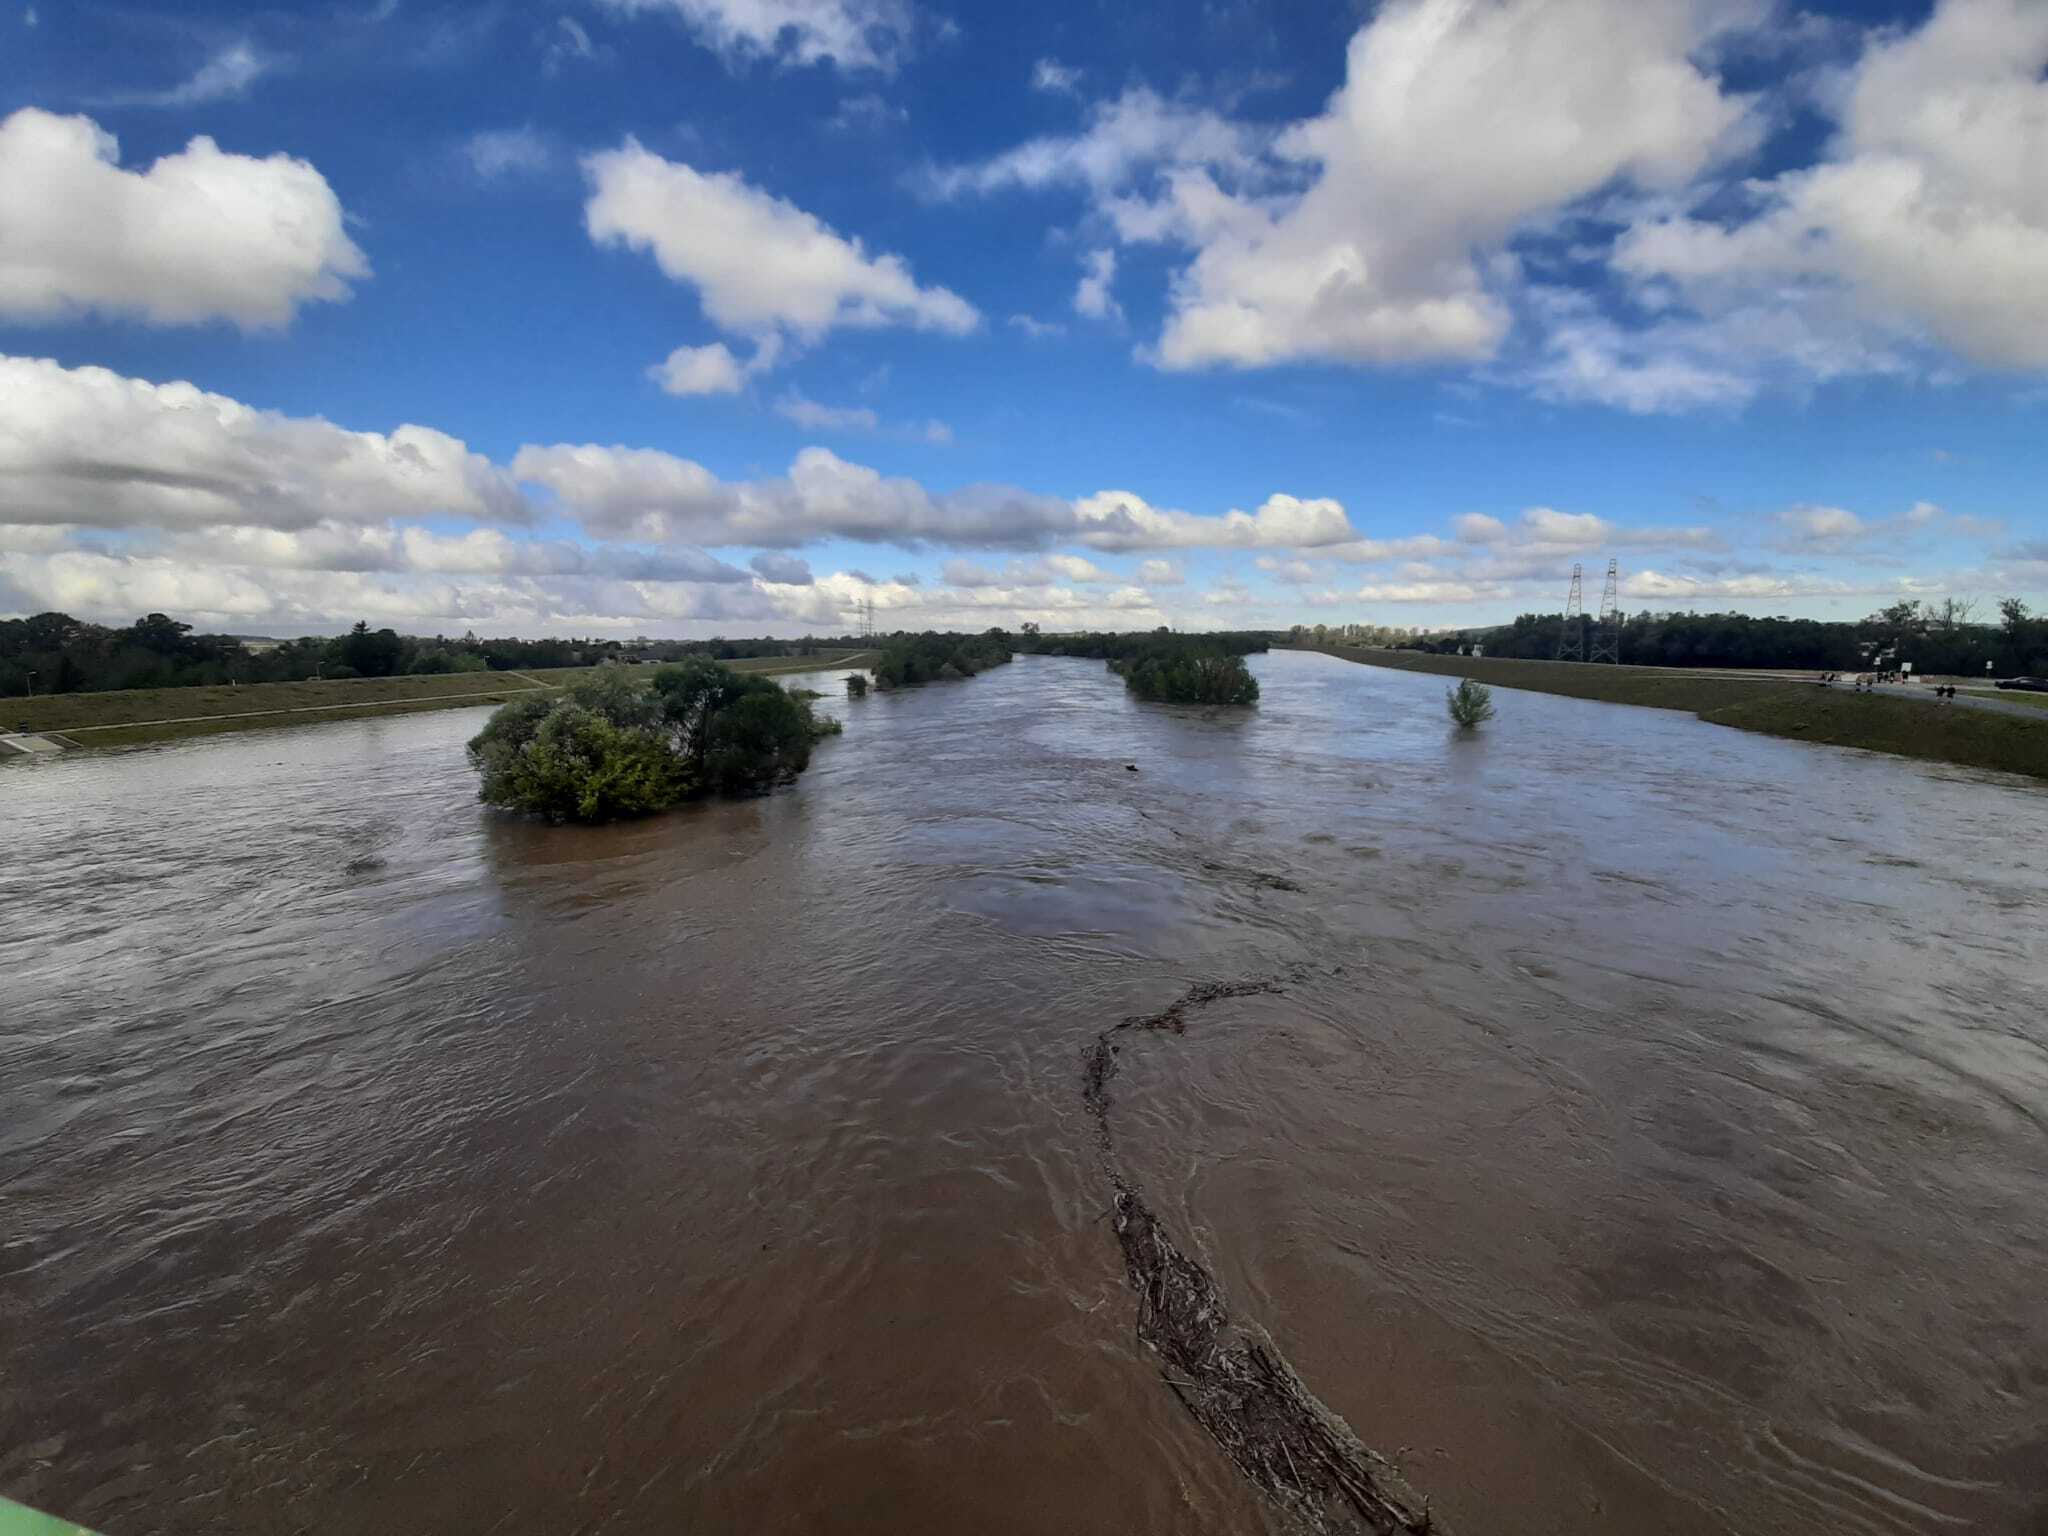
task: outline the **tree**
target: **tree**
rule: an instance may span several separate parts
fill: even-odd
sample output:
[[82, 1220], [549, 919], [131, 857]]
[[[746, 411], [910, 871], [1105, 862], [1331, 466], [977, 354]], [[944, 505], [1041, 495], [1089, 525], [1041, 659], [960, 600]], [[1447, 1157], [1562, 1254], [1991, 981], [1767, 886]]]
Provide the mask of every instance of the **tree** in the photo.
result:
[[1494, 718], [1495, 712], [1489, 689], [1472, 678], [1466, 678], [1446, 693], [1448, 711], [1452, 719], [1461, 730], [1472, 730], [1486, 721]]
[[527, 694], [502, 706], [467, 749], [481, 780], [479, 796], [488, 803], [561, 821], [598, 822], [661, 811], [700, 793], [755, 794], [792, 779], [807, 766], [814, 741], [838, 725], [814, 719], [808, 704], [765, 678], [741, 676], [698, 657], [685, 665], [660, 669], [650, 690], [623, 668], [602, 668], [558, 694]]
[[121, 635], [122, 641], [167, 657], [176, 657], [186, 653], [186, 637], [192, 630], [192, 625], [170, 619], [164, 614], [152, 612], [139, 619]]
[[1929, 621], [1935, 627], [1948, 632], [1971, 625], [1979, 605], [1977, 599], [1951, 595], [1943, 599], [1940, 605], [1929, 609]]
[[2011, 596], [2001, 600], [1998, 606], [2006, 635], [2010, 639], [2017, 640], [2023, 632], [2029, 616], [2029, 607], [2019, 596]]
[[480, 797], [488, 803], [541, 815], [552, 821], [600, 822], [662, 810], [681, 799], [688, 785], [681, 765], [653, 732], [622, 727], [578, 699], [527, 697], [503, 705], [467, 750], [481, 776]]
[[370, 632], [366, 621], [359, 620], [342, 640], [339, 647], [341, 664], [353, 669], [355, 675], [371, 677], [392, 675], [399, 671], [405, 648], [404, 643], [394, 630], [385, 628]]

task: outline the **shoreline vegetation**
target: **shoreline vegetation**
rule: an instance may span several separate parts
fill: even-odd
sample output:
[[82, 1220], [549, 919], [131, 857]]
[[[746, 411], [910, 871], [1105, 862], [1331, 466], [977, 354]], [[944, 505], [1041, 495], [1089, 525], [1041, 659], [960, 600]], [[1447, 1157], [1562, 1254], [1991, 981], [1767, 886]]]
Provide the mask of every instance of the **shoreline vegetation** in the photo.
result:
[[814, 716], [810, 691], [793, 692], [758, 674], [743, 674], [701, 657], [657, 670], [646, 687], [625, 668], [602, 668], [564, 688], [505, 703], [466, 748], [480, 779], [479, 798], [487, 804], [560, 822], [599, 823], [649, 815], [713, 794], [737, 797], [759, 794], [794, 780], [807, 768], [815, 742], [842, 729], [836, 719]]
[[45, 611], [24, 619], [0, 619], [0, 709], [10, 699], [41, 695], [292, 682], [311, 679], [391, 678], [587, 668], [610, 661], [639, 664], [679, 662], [696, 656], [715, 661], [803, 659], [825, 652], [862, 649], [846, 637], [662, 639], [539, 638], [407, 635], [359, 621], [345, 634], [288, 638], [197, 632], [194, 626], [154, 611], [121, 628], [84, 622], [60, 611]]
[[[550, 692], [598, 673], [605, 665], [367, 678], [307, 680], [66, 693], [0, 700], [0, 729], [26, 728], [35, 733], [62, 735], [81, 747], [123, 746], [255, 729], [500, 704], [524, 694]], [[805, 658], [775, 656], [721, 661], [730, 670], [765, 677], [859, 665], [870, 652], [842, 649]], [[656, 667], [619, 667], [628, 676], [650, 681]]]
[[1267, 652], [1271, 638], [1264, 633], [1246, 632], [1186, 635], [1157, 631], [1129, 633], [1090, 633], [1052, 636], [1028, 635], [1024, 649], [1029, 653], [1101, 659], [1123, 679], [1130, 694], [1145, 701], [1218, 706], [1251, 706], [1259, 699], [1259, 686], [1244, 662], [1244, 655]]
[[1451, 678], [1471, 678], [1484, 684], [1604, 702], [1689, 711], [1707, 722], [1787, 738], [2048, 779], [2048, 720], [1858, 693], [1846, 687], [1822, 688], [1810, 680], [1675, 672], [1664, 668], [1447, 655], [1324, 644], [1299, 646], [1351, 662]]
[[877, 689], [884, 691], [936, 681], [961, 680], [1012, 660], [1015, 648], [1007, 632], [994, 627], [978, 635], [931, 632], [914, 635], [901, 635], [885, 642], [880, 657], [868, 667]]

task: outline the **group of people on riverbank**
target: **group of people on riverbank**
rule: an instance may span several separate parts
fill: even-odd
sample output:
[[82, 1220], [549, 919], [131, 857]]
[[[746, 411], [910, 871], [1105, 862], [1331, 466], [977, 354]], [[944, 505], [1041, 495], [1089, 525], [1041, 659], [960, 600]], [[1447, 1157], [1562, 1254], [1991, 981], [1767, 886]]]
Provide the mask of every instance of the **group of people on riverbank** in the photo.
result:
[[[1912, 682], [1912, 675], [1899, 671], [1855, 674], [1851, 680], [1853, 692], [1875, 692], [1880, 685], [1904, 685]], [[1957, 688], [1952, 684], [1937, 685], [1934, 691], [1935, 698], [1944, 703], [1956, 698]], [[1844, 674], [1837, 672], [1822, 672], [1817, 679], [1819, 686], [1830, 687], [1843, 679]]]

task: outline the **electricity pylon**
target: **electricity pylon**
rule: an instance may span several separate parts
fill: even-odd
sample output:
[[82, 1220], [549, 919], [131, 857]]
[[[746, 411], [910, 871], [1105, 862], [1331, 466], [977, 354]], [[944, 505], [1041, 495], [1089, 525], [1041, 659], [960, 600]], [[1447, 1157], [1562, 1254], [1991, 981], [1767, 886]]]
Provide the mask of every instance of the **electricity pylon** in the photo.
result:
[[1589, 658], [1590, 663], [1605, 661], [1618, 665], [1621, 627], [1618, 603], [1618, 562], [1611, 557], [1607, 569], [1599, 615], [1599, 621]]
[[1556, 659], [1560, 661], [1584, 661], [1582, 566], [1576, 562], [1572, 569], [1570, 589]]

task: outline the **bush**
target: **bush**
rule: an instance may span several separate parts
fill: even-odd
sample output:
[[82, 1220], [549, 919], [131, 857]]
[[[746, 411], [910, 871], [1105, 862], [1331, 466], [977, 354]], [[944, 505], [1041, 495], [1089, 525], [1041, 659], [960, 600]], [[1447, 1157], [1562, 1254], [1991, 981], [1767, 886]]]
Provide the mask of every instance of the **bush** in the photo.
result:
[[1447, 690], [1447, 708], [1452, 719], [1460, 729], [1469, 730], [1494, 717], [1495, 712], [1489, 689], [1471, 678], [1465, 678], [1454, 688]]
[[658, 812], [701, 793], [751, 794], [793, 779], [807, 766], [813, 741], [837, 730], [837, 721], [816, 721], [806, 701], [790, 695], [766, 678], [740, 676], [704, 659], [658, 670], [649, 689], [623, 669], [604, 668], [559, 693], [519, 697], [502, 706], [468, 747], [469, 759], [481, 776], [479, 795], [486, 803], [559, 821], [600, 822]]
[[1215, 705], [1250, 706], [1259, 698], [1259, 685], [1241, 658], [1269, 650], [1269, 637], [1260, 632], [1226, 632], [1180, 636], [1162, 627], [1150, 632], [1026, 635], [1025, 648], [1039, 654], [1102, 658], [1123, 677], [1131, 695], [1151, 701]]
[[886, 645], [881, 658], [871, 667], [876, 686], [883, 689], [920, 684], [935, 680], [958, 680], [1012, 660], [1013, 649], [1006, 632], [993, 628], [979, 636], [931, 633], [896, 638]]
[[869, 687], [867, 676], [857, 672], [848, 675], [845, 681], [846, 691], [850, 698], [863, 698], [867, 695]]
[[1206, 652], [1191, 646], [1165, 649], [1111, 666], [1123, 672], [1127, 688], [1136, 697], [1152, 701], [1210, 705], [1248, 706], [1258, 702], [1259, 686], [1240, 655]]

